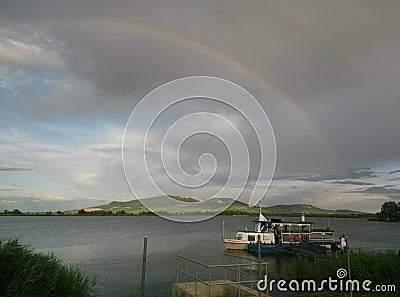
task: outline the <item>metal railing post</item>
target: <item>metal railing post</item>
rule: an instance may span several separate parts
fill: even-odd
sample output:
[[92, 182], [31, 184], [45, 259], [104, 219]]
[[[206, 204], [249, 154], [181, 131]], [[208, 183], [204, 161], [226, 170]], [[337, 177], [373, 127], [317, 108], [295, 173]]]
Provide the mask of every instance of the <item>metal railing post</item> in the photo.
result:
[[236, 276], [236, 280], [238, 287], [238, 296], [240, 297], [240, 282], [239, 284], [240, 277], [239, 272], [240, 268], [239, 263], [239, 258], [237, 258], [236, 261], [236, 270], [237, 274]]
[[211, 267], [209, 267], [209, 287], [208, 285], [209, 291], [208, 289], [209, 292], [208, 293], [209, 297], [211, 297]]
[[[265, 263], [265, 274], [268, 278], [268, 263]], [[266, 290], [266, 294], [268, 297], [268, 284]], [[261, 296], [261, 292], [259, 290], [259, 297]]]
[[185, 257], [185, 288], [186, 290], [187, 282], [187, 273], [188, 275], [187, 268], [187, 260]]
[[[347, 255], [348, 267], [348, 277], [350, 281], [351, 279], [351, 274], [350, 259], [350, 251], [347, 245], [346, 248]], [[350, 297], [352, 297], [352, 293], [353, 285], [350, 289]]]
[[177, 255], [176, 260], [176, 283], [179, 283], [179, 274], [178, 276], [179, 272], [179, 268], [178, 266], [179, 264], [179, 259]]
[[197, 271], [197, 263], [195, 263], [195, 296], [197, 296], [197, 282], [198, 278]]

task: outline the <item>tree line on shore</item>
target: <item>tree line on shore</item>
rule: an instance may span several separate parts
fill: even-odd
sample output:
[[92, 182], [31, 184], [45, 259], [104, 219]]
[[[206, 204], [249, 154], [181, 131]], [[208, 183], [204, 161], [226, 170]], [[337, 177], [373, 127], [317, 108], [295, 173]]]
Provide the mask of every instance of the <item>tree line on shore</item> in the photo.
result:
[[69, 212], [58, 211], [54, 212], [53, 211], [41, 212], [23, 212], [17, 209], [9, 210], [6, 209], [2, 212], [0, 212], [0, 215], [10, 215], [25, 216], [23, 215], [30, 216], [50, 216], [54, 215], [55, 216], [126, 216], [124, 215], [133, 216], [150, 215], [154, 214], [150, 211], [145, 211], [135, 214], [127, 212], [124, 210], [113, 211], [105, 210], [100, 210], [86, 211], [85, 209], [81, 209], [74, 213], [69, 211]]
[[[54, 212], [50, 211], [44, 212], [23, 212], [17, 209], [10, 210], [4, 209], [4, 211], [0, 213], [0, 215], [33, 215], [44, 216], [53, 215], [57, 216], [59, 215], [96, 216], [138, 216], [155, 215], [150, 211], [144, 211], [137, 213], [128, 212], [124, 210], [110, 211], [112, 210], [94, 210], [86, 211], [85, 209], [81, 209], [75, 212], [67, 211], [69, 212], [58, 211]], [[308, 214], [314, 217], [342, 217], [346, 218], [369, 217], [369, 220], [400, 222], [400, 202], [388, 201], [381, 206], [381, 210], [375, 214], [362, 213], [344, 214], [336, 214], [316, 213]], [[243, 210], [232, 209], [228, 208], [219, 215], [254, 215], [258, 213], [258, 210], [253, 209]], [[298, 212], [288, 212], [286, 213], [266, 213], [270, 216], [298, 216]], [[200, 212], [193, 212], [194, 215], [204, 215], [204, 213], [199, 211]], [[162, 212], [162, 214], [173, 215], [172, 213]]]

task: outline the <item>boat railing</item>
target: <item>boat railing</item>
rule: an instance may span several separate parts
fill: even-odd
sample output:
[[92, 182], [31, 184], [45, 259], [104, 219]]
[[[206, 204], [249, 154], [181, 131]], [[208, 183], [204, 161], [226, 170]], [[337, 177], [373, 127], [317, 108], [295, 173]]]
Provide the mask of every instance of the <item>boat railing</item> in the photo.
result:
[[[236, 289], [238, 296], [245, 295], [247, 288], [253, 289], [257, 283], [268, 270], [268, 263], [245, 257], [229, 254], [224, 254], [224, 264], [209, 265], [193, 259], [180, 255], [176, 255], [176, 283], [182, 283], [185, 289], [189, 286], [194, 286], [194, 296], [205, 294], [204, 290], [208, 291], [206, 296], [210, 297], [223, 287], [228, 286]], [[258, 296], [267, 296], [258, 290]], [[229, 263], [233, 259], [234, 263]], [[247, 296], [255, 296], [257, 295], [246, 295]]]

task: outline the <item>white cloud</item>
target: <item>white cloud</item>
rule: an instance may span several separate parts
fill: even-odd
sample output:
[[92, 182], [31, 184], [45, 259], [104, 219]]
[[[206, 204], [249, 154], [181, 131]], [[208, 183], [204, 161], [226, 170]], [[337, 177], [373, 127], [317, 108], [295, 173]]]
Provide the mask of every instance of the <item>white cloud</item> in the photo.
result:
[[0, 185], [0, 191], [9, 192], [20, 191], [24, 189], [25, 188], [17, 185], [5, 185], [7, 186]]
[[15, 166], [13, 165], [0, 165], [0, 171], [27, 171], [32, 169], [28, 167]]
[[0, 30], [0, 88], [14, 89], [20, 86], [33, 86], [38, 78], [35, 72], [40, 71], [59, 71], [65, 68], [66, 64], [61, 53], [62, 49], [61, 43], [48, 37], [45, 33], [39, 32], [33, 32], [25, 27], [21, 26], [13, 30], [11, 25], [6, 23], [1, 23], [4, 28]]
[[65, 65], [59, 53], [54, 49], [48, 49], [41, 47], [41, 45], [34, 44], [30, 44], [19, 40], [15, 40], [1, 35], [0, 40], [0, 61], [2, 64], [11, 65], [15, 67], [22, 67], [46, 69], [54, 69]]

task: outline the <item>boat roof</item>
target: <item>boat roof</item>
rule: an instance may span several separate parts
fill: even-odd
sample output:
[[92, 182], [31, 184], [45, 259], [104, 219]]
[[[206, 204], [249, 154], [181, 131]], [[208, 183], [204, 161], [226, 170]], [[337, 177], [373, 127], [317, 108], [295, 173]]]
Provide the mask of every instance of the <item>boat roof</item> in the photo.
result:
[[273, 219], [269, 220], [267, 219], [262, 221], [255, 219], [257, 220], [253, 220], [253, 222], [260, 223], [264, 222], [269, 223], [275, 223], [292, 224], [314, 224], [314, 222], [308, 221], [303, 222], [301, 221], [284, 221], [280, 219]]
[[275, 223], [286, 224], [290, 224], [307, 225], [314, 224], [314, 222], [306, 221], [305, 222], [299, 221], [285, 221], [281, 219], [273, 218], [272, 217], [269, 221], [262, 213], [260, 204], [259, 203], [259, 213], [258, 217], [254, 218], [256, 219], [252, 221], [258, 223]]

